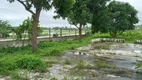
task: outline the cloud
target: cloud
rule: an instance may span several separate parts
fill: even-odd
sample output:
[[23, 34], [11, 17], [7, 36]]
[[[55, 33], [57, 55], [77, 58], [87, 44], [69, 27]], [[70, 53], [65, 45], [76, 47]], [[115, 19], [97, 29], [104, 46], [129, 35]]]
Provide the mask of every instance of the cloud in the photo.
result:
[[[7, 20], [9, 21], [11, 25], [16, 26], [17, 26], [22, 23], [22, 21], [28, 17], [29, 16], [30, 18], [31, 14], [27, 11], [25, 10], [23, 6], [19, 3], [17, 1], [11, 4], [6, 0], [1, 0], [0, 7], [0, 20]], [[49, 27], [62, 26], [68, 26], [68, 27], [70, 26], [67, 21], [67, 20], [60, 19], [54, 20], [56, 19], [53, 19], [54, 14], [55, 16], [54, 9], [51, 10], [46, 12], [47, 11], [43, 11], [41, 12], [40, 21], [40, 25], [45, 27]], [[117, 0], [119, 1], [123, 1], [128, 2], [132, 5], [139, 11], [138, 16], [140, 20], [140, 23], [138, 24], [142, 24], [142, 10], [141, 6], [142, 0]]]

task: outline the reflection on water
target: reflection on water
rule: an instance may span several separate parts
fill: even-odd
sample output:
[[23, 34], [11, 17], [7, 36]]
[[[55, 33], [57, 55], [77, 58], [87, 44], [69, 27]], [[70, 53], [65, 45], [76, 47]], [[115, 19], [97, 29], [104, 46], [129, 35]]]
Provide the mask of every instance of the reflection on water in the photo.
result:
[[141, 50], [136, 50], [133, 52], [141, 54], [142, 52]]

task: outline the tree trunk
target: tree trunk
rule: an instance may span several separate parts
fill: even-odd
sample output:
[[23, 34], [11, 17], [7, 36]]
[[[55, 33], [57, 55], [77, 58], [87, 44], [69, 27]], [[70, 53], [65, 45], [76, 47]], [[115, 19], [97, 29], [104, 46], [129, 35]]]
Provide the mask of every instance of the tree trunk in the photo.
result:
[[110, 34], [112, 38], [116, 38], [117, 32], [110, 32]]
[[79, 31], [79, 41], [81, 41], [82, 35], [82, 24], [80, 24]]
[[32, 18], [33, 17], [32, 31], [32, 48], [33, 52], [36, 52], [38, 48], [37, 40], [38, 30], [37, 29], [39, 21], [39, 17], [40, 15], [41, 9], [36, 9], [36, 14], [33, 14]]

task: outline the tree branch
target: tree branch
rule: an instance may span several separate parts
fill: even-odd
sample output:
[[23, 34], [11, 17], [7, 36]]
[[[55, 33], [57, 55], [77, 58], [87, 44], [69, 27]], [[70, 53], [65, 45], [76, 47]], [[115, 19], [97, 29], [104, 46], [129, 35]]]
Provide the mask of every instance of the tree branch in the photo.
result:
[[27, 7], [25, 3], [24, 5], [24, 1], [18, 0], [17, 1], [19, 2], [24, 6], [26, 10], [30, 12], [32, 14], [36, 14], [31, 10], [29, 10], [31, 9]]
[[76, 24], [75, 26], [79, 29], [79, 28]]

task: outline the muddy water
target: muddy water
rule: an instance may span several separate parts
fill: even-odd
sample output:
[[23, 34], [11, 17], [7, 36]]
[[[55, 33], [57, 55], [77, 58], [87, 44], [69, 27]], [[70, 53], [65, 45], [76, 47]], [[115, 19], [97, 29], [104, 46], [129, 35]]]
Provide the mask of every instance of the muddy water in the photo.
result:
[[[93, 52], [92, 48], [87, 52], [66, 52], [66, 58], [70, 58], [75, 59], [71, 56], [74, 56], [78, 58], [81, 58], [88, 61], [89, 62], [93, 62], [95, 58], [98, 58], [99, 57], [101, 61], [101, 58], [105, 59], [109, 64], [111, 64], [115, 65], [116, 68], [114, 69], [110, 69], [112, 68], [108, 69], [102, 70], [101, 69], [97, 71], [101, 74], [99, 75], [103, 75], [104, 76], [99, 76], [99, 80], [142, 80], [142, 74], [138, 73], [135, 72], [138, 71], [142, 72], [142, 68], [137, 69], [136, 67], [136, 63], [139, 61], [141, 61], [142, 63], [142, 47], [141, 45], [129, 44], [113, 44], [115, 45], [110, 45], [109, 49], [101, 52], [101, 49], [100, 52], [101, 53], [103, 54], [95, 54], [95, 57], [93, 54], [95, 53], [95, 49]], [[107, 52], [112, 52], [113, 50], [113, 53], [116, 53], [114, 54], [110, 54]], [[82, 48], [80, 48], [79, 47], [80, 51], [84, 49]], [[87, 79], [87, 77], [86, 75], [83, 76], [86, 76], [86, 79], [88, 80], [89, 80], [89, 78]], [[90, 49], [88, 48], [84, 47], [86, 48], [85, 49]], [[95, 79], [95, 78], [96, 77], [92, 78]]]
[[[130, 58], [128, 54], [128, 56], [118, 55], [113, 55], [107, 54], [109, 55], [104, 54], [106, 55], [102, 54], [98, 54], [100, 55], [98, 56], [94, 56], [93, 58], [97, 57], [97, 58], [99, 57], [100, 59], [103, 58], [103, 59], [106, 58], [105, 60], [110, 64], [112, 64], [116, 66], [116, 69], [113, 69], [109, 68], [111, 69], [100, 70], [101, 71], [105, 71], [99, 75], [99, 79], [98, 80], [138, 80], [142, 80], [142, 74], [140, 74], [136, 73], [136, 67], [137, 59], [141, 59], [142, 58], [135, 57], [131, 57], [130, 55]], [[68, 59], [73, 57], [70, 56], [74, 56], [73, 55], [77, 57], [82, 58], [85, 60], [87, 60], [88, 57], [88, 61], [93, 61], [93, 59], [91, 59], [93, 55], [91, 53], [91, 57], [89, 52], [89, 55], [87, 52], [86, 55], [83, 51], [83, 53], [79, 52], [72, 52], [72, 55], [71, 52], [67, 52], [69, 53], [68, 56], [69, 56]], [[93, 79], [92, 79], [88, 78], [87, 77], [85, 74], [84, 76], [86, 76], [86, 79], [84, 80], [97, 80], [96, 78], [95, 76]], [[97, 71], [100, 73], [99, 70]]]

